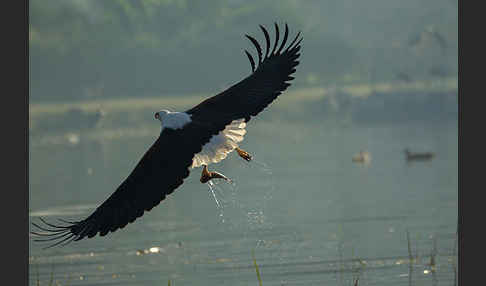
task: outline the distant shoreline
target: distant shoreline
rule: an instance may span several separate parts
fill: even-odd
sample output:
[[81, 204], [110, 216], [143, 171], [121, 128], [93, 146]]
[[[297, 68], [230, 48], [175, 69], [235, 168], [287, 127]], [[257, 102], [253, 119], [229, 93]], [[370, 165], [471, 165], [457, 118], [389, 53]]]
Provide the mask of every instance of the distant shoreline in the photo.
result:
[[[77, 108], [87, 112], [91, 112], [101, 108], [109, 112], [117, 112], [140, 109], [154, 109], [165, 107], [179, 110], [183, 110], [196, 104], [213, 94], [198, 93], [189, 95], [150, 96], [144, 97], [112, 97], [104, 99], [97, 99], [66, 101], [29, 103], [29, 118], [34, 120], [38, 116], [59, 114], [67, 111], [73, 108]], [[415, 81], [407, 83], [401, 82], [394, 82], [370, 84], [354, 84], [339, 86], [329, 86], [325, 87], [319, 86], [299, 88], [290, 88], [285, 95], [278, 98], [279, 104], [274, 108], [283, 108], [288, 104], [295, 104], [296, 101], [301, 102], [318, 101], [330, 94], [338, 91], [349, 95], [353, 97], [367, 97], [376, 93], [426, 92], [448, 92], [457, 91], [458, 87], [458, 77], [451, 77], [438, 80], [428, 81]]]

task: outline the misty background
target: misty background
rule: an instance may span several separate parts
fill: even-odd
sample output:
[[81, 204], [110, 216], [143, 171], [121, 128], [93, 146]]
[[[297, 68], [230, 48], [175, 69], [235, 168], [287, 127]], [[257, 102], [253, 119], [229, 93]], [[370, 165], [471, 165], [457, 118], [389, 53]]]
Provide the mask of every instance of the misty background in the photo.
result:
[[215, 93], [236, 82], [250, 73], [250, 65], [242, 50], [247, 49], [254, 53], [251, 43], [244, 38], [244, 34], [254, 35], [259, 40], [263, 39], [258, 23], [266, 26], [273, 38], [273, 23], [290, 23], [291, 31], [302, 30], [304, 39], [301, 62], [294, 86], [325, 85], [399, 80], [402, 73], [412, 80], [433, 78], [439, 76], [457, 77], [458, 29], [457, 2], [446, 0], [420, 1], [378, 0], [356, 1], [352, 0], [296, 1], [240, 1], [236, 0], [194, 1], [179, 0], [169, 1], [102, 1], [84, 0], [62, 1], [30, 1], [29, 20], [30, 102], [83, 99], [95, 97], [139, 97], [168, 94]]
[[[256, 56], [255, 48], [243, 35], [250, 34], [264, 46], [265, 39], [258, 25], [266, 26], [273, 44], [275, 38], [274, 21], [279, 24], [281, 35], [287, 22], [290, 40], [301, 30], [303, 38], [300, 60], [292, 84], [276, 101], [249, 122], [242, 147], [255, 157], [249, 164], [232, 152], [225, 160], [209, 167], [234, 180], [235, 184], [217, 183], [213, 192], [199, 181], [200, 169], [194, 169], [182, 185], [155, 208], [120, 231], [80, 241], [58, 248], [42, 249], [46, 245], [29, 239], [29, 284], [84, 285], [166, 285], [169, 279], [173, 285], [257, 285], [253, 257], [259, 264], [263, 285], [359, 285], [398, 285], [457, 285], [458, 101], [458, 1], [446, 0], [300, 0], [228, 0], [200, 1], [178, 0], [106, 1], [84, 0], [31, 0], [29, 6], [29, 221], [38, 222], [40, 217], [57, 224], [57, 219], [80, 220], [86, 217], [117, 188], [160, 134], [160, 124], [153, 116], [160, 109], [184, 111], [248, 76], [252, 70], [244, 49]], [[413, 152], [430, 152], [435, 157], [421, 161], [409, 160], [404, 151], [407, 147]]]

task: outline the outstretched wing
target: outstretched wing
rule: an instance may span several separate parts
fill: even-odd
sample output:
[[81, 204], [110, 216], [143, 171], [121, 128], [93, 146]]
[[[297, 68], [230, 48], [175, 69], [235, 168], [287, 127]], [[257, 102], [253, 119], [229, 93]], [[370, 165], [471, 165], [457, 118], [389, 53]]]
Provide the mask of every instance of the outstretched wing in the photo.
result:
[[266, 51], [263, 60], [261, 47], [253, 37], [246, 35], [254, 45], [258, 53], [258, 64], [255, 70], [255, 61], [249, 52], [245, 51], [250, 61], [253, 74], [221, 93], [204, 101], [186, 112], [191, 115], [192, 121], [181, 129], [165, 129], [157, 140], [145, 154], [132, 172], [110, 197], [93, 212], [90, 216], [83, 220], [74, 222], [62, 220], [62, 225], [53, 224], [41, 219], [45, 225], [32, 224], [43, 232], [31, 232], [40, 237], [37, 241], [55, 241], [50, 247], [100, 235], [103, 236], [126, 226], [160, 203], [169, 194], [182, 184], [184, 179], [189, 175], [189, 171], [194, 155], [199, 153], [212, 136], [217, 134], [234, 120], [243, 118], [247, 121], [260, 112], [288, 87], [298, 62], [301, 38], [299, 32], [293, 41], [284, 50], [288, 36], [288, 28], [286, 24], [284, 37], [277, 50], [279, 35], [278, 27], [275, 23], [276, 38], [272, 51], [270, 52], [270, 39], [268, 33], [264, 27], [260, 26], [265, 36], [266, 42]]
[[288, 27], [286, 23], [283, 39], [279, 46], [279, 29], [277, 24], [275, 23], [276, 38], [272, 49], [270, 52], [270, 38], [266, 29], [260, 25], [260, 27], [265, 37], [266, 43], [265, 55], [263, 56], [262, 49], [257, 40], [247, 34], [246, 36], [256, 48], [258, 56], [258, 62], [255, 70], [255, 61], [249, 52], [245, 50], [252, 68], [252, 74], [246, 78], [219, 94], [207, 99], [186, 112], [192, 114], [193, 118], [197, 118], [203, 120], [208, 120], [209, 115], [210, 117], [218, 116], [221, 118], [234, 120], [244, 118], [246, 122], [250, 120], [251, 116], [255, 116], [260, 112], [282, 93], [290, 85], [289, 81], [293, 79], [292, 74], [296, 71], [295, 67], [299, 64], [298, 60], [301, 40], [300, 32], [296, 35], [293, 41], [286, 47], [288, 35]]
[[90, 216], [83, 220], [74, 222], [63, 220], [61, 225], [50, 223], [40, 218], [44, 225], [33, 223], [40, 231], [30, 233], [39, 237], [36, 241], [45, 242], [49, 241], [54, 242], [50, 247], [96, 236], [98, 234], [102, 236], [120, 229], [133, 222], [139, 217], [156, 206], [177, 188], [189, 174], [189, 168], [192, 164], [193, 158], [212, 137], [225, 127], [225, 122], [210, 124], [193, 121], [180, 129], [165, 128], [159, 137], [142, 158], [132, 172], [109, 198], [98, 207]]

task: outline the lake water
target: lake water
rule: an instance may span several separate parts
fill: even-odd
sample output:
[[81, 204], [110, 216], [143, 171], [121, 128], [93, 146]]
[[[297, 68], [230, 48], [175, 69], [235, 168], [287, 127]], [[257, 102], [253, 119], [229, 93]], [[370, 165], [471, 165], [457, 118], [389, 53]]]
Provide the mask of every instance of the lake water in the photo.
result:
[[[458, 139], [457, 120], [418, 121], [370, 124], [348, 121], [330, 121], [328, 117], [301, 115], [285, 116], [272, 112], [271, 108], [249, 124], [246, 138], [240, 146], [254, 155], [254, 162], [246, 163], [233, 152], [223, 163], [209, 166], [233, 179], [234, 185], [221, 182], [214, 187], [219, 208], [208, 186], [199, 182], [200, 168], [194, 170], [184, 184], [158, 206], [123, 229], [105, 236], [75, 242], [63, 247], [42, 249], [43, 245], [30, 240], [29, 251], [30, 285], [48, 285], [51, 278], [60, 285], [167, 285], [169, 279], [172, 285], [258, 285], [253, 256], [258, 265], [263, 285], [352, 285], [357, 278], [360, 285], [455, 285], [455, 253], [458, 205]], [[36, 221], [41, 216], [55, 223], [56, 218], [79, 219], [87, 216], [114, 191], [156, 138], [160, 129], [156, 121], [146, 121], [141, 128], [122, 126], [100, 127], [71, 134], [59, 133], [31, 136], [29, 169], [30, 187], [30, 221]], [[407, 163], [403, 151], [407, 146], [413, 151], [434, 151], [436, 156], [432, 161]], [[352, 162], [351, 158], [361, 150], [369, 151], [372, 159], [367, 165]], [[409, 246], [414, 257], [414, 261], [409, 261]]]

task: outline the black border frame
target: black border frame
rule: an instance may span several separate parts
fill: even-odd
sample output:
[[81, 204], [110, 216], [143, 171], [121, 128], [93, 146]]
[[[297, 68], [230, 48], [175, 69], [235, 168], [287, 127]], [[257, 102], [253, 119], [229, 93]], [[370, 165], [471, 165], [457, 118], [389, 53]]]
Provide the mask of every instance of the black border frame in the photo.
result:
[[2, 26], [5, 34], [2, 44], [3, 54], [3, 83], [5, 87], [3, 91], [1, 108], [2, 134], [1, 138], [3, 154], [2, 167], [3, 174], [2, 179], [2, 198], [0, 210], [0, 214], [3, 219], [2, 240], [2, 247], [5, 266], [2, 276], [3, 284], [18, 285], [28, 285], [29, 281], [28, 269], [29, 263], [29, 218], [28, 211], [29, 207], [28, 190], [28, 122], [29, 118], [28, 105], [29, 81], [28, 67], [29, 63], [28, 44], [28, 0], [4, 2], [3, 9]]

